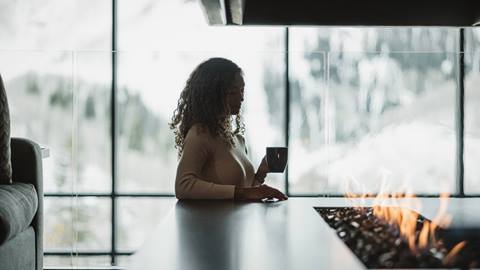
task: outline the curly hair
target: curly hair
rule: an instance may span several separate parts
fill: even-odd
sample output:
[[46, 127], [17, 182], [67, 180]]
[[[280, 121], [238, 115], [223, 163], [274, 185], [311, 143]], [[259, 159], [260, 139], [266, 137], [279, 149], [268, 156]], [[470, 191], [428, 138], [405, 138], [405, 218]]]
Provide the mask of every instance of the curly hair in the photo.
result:
[[224, 58], [211, 58], [201, 63], [193, 70], [188, 79], [185, 86], [180, 95], [176, 108], [173, 113], [172, 120], [169, 124], [175, 135], [175, 148], [178, 149], [178, 157], [181, 157], [184, 145], [184, 141], [189, 130], [193, 125], [198, 123], [207, 128], [214, 137], [220, 137], [225, 143], [231, 147], [235, 145], [233, 138], [238, 134], [244, 134], [244, 125], [240, 112], [235, 115], [235, 130], [232, 130], [232, 121], [226, 97], [234, 81], [235, 75], [242, 72], [241, 68], [231, 61]]

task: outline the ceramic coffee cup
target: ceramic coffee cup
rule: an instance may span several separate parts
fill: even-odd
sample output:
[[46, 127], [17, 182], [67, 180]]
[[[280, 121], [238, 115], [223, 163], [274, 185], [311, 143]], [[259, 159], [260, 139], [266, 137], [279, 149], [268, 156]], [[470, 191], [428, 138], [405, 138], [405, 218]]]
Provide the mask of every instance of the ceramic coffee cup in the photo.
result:
[[288, 156], [288, 148], [286, 147], [267, 147], [266, 150], [266, 159], [267, 165], [269, 169], [269, 172], [277, 173], [281, 173], [284, 171], [287, 164]]

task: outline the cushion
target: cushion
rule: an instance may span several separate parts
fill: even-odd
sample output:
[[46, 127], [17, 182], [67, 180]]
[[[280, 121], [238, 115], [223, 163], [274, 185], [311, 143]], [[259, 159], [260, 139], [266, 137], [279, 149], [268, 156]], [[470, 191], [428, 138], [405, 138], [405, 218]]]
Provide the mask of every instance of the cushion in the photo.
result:
[[0, 74], [0, 184], [12, 184], [12, 174], [10, 144], [10, 121], [8, 105], [5, 88]]
[[36, 190], [32, 184], [20, 183], [14, 183], [10, 185], [0, 185], [0, 246], [5, 242], [22, 232], [29, 227], [34, 217], [38, 207], [38, 199]]

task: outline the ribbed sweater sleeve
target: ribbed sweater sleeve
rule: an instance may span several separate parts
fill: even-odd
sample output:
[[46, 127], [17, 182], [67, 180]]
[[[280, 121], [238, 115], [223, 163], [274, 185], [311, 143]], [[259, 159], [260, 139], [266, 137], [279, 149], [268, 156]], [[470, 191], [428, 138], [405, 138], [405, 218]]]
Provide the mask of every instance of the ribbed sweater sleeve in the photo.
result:
[[175, 194], [178, 199], [234, 199], [235, 185], [217, 184], [200, 177], [202, 169], [208, 160], [214, 153], [214, 149], [212, 139], [208, 132], [198, 132], [194, 129], [191, 129], [186, 136], [184, 143], [183, 152], [178, 165], [175, 184]]

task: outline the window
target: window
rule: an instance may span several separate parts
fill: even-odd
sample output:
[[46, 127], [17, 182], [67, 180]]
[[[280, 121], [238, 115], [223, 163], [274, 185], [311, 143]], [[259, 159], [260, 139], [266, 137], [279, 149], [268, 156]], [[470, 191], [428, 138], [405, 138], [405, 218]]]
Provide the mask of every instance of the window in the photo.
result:
[[290, 166], [291, 172], [290, 183], [292, 193], [343, 194], [347, 191], [362, 192], [378, 192], [381, 187], [389, 186], [390, 190], [401, 190], [427, 194], [455, 191], [455, 104], [457, 65], [456, 43], [458, 36], [456, 29], [425, 28], [359, 29], [291, 28], [291, 52], [290, 145], [292, 152]]
[[480, 31], [475, 28], [465, 30], [466, 42], [466, 49], [464, 55], [466, 66], [465, 89], [465, 94], [464, 98], [465, 102], [464, 137], [464, 172], [465, 190], [467, 194], [476, 195], [480, 194], [480, 170], [477, 164], [480, 157], [480, 111], [479, 107], [480, 99], [478, 86], [480, 82]]
[[[77, 265], [88, 265], [104, 261], [110, 265], [111, 256], [73, 257], [79, 252], [111, 252], [111, 226], [104, 222], [111, 219], [111, 200], [104, 197], [95, 197], [92, 193], [111, 192], [110, 143], [109, 127], [110, 119], [111, 59], [110, 54], [112, 12], [110, 0], [77, 0], [73, 1], [47, 0], [43, 1], [5, 1], [0, 10], [0, 71], [7, 87], [11, 115], [12, 136], [29, 138], [50, 149], [50, 157], [43, 160], [44, 190], [46, 194], [44, 208], [46, 216], [44, 230], [45, 267], [70, 264]], [[86, 194], [90, 196], [72, 198], [72, 194]]]
[[[173, 194], [177, 155], [171, 131], [168, 126], [181, 91], [191, 71], [202, 61], [214, 56], [227, 57], [237, 63], [244, 70], [246, 85], [245, 91], [244, 118], [246, 125], [246, 140], [254, 163], [257, 167], [265, 153], [265, 147], [273, 145], [281, 146], [285, 145], [284, 130], [284, 113], [285, 95], [284, 90], [283, 36], [284, 30], [279, 28], [258, 27], [236, 28], [208, 27], [197, 3], [172, 1], [156, 2], [119, 0], [119, 49], [128, 51], [118, 53], [119, 113], [119, 176], [118, 183], [120, 192], [156, 192]], [[278, 188], [284, 188], [282, 175], [277, 175], [273, 181]], [[165, 27], [173, 23], [175, 27]], [[244, 42], [249, 40], [256, 42]]]

